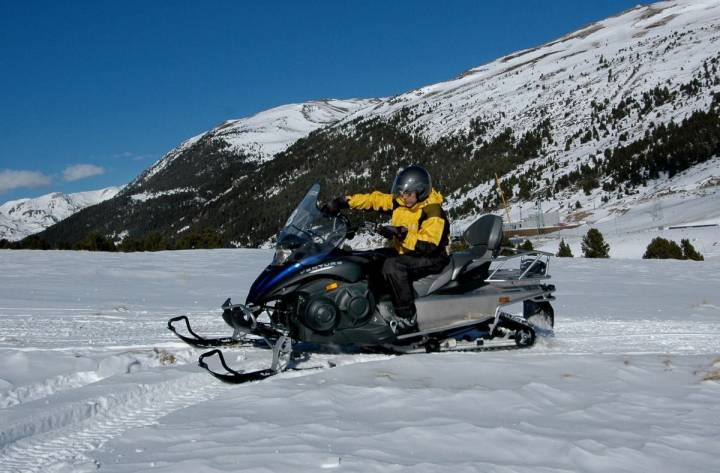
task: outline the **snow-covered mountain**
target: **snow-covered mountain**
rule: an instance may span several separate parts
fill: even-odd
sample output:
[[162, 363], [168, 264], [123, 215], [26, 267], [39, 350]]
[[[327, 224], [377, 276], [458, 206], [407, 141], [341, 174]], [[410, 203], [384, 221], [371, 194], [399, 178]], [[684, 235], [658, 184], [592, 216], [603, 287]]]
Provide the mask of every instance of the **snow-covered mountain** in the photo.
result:
[[[482, 124], [484, 143], [510, 128], [516, 137], [533, 130], [544, 120], [548, 120], [552, 127], [551, 138], [545, 140], [539, 154], [503, 177], [503, 182], [512, 175], [521, 176], [533, 168], [541, 170], [527, 177], [536, 193], [532, 198], [516, 198], [511, 201], [513, 218], [517, 218], [521, 206], [541, 195], [545, 210], [559, 209], [569, 216], [579, 201], [584, 211], [589, 207], [609, 209], [624, 209], [641, 199], [658, 198], [668, 195], [667, 174], [632, 190], [631, 196], [612, 196], [612, 201], [601, 203], [602, 197], [611, 198], [601, 185], [612, 180], [610, 176], [599, 179], [597, 186], [589, 192], [570, 187], [555, 195], [545, 196], [544, 190], [584, 164], [595, 167], [591, 157], [600, 157], [605, 150], [635, 142], [662, 124], [680, 123], [694, 112], [708, 110], [720, 87], [718, 64], [720, 60], [720, 3], [716, 0], [678, 0], [637, 7], [610, 18], [587, 26], [541, 46], [517, 52], [470, 70], [453, 80], [416, 89], [350, 115], [336, 127], [346, 127], [352, 122], [377, 118], [388, 120], [401, 113], [405, 118], [402, 127], [436, 142], [444, 137], [466, 133], [473, 128], [473, 122]], [[488, 195], [496, 195], [494, 179], [470, 188], [461, 188], [452, 194], [451, 205], [459, 206], [468, 199], [478, 202]], [[707, 173], [698, 173], [698, 182], [683, 181], [684, 190], [693, 185], [705, 193], [716, 190], [720, 181], [720, 171], [716, 166]], [[521, 186], [514, 183], [511, 194], [518, 194]], [[720, 208], [710, 217], [720, 218]]]
[[175, 159], [190, 148], [201, 139], [220, 139], [226, 142], [230, 152], [244, 156], [258, 162], [267, 161], [313, 131], [335, 123], [357, 110], [379, 102], [381, 99], [361, 99], [343, 100], [328, 99], [285, 105], [270, 109], [246, 118], [229, 120], [204, 133], [188, 139], [165, 155], [138, 178], [137, 183], [144, 183], [172, 164]]
[[[650, 91], [658, 85], [666, 85], [671, 90], [691, 81], [706, 62], [716, 59], [720, 51], [717, 42], [720, 37], [720, 3], [716, 0], [675, 0], [636, 7], [613, 17], [589, 25], [546, 44], [501, 57], [490, 63], [470, 69], [456, 79], [419, 88], [381, 102], [374, 107], [349, 115], [343, 122], [376, 116], [387, 118], [404, 109], [411, 115], [407, 125], [433, 140], [470, 128], [472, 119], [484, 119], [493, 123], [493, 129], [501, 130], [510, 125], [516, 134], [533, 128], [538, 116], [552, 119], [559, 138], [572, 136], [576, 130], [592, 123], [593, 103], [603, 104], [607, 98], [611, 107], [627, 97]], [[696, 105], [710, 105], [706, 98], [698, 104], [691, 100], [686, 108], [677, 110], [665, 118], [681, 119]], [[625, 120], [623, 129], [632, 125], [632, 120]], [[566, 141], [555, 139], [564, 146]]]
[[39, 232], [84, 208], [101, 202], [111, 198], [118, 194], [123, 187], [110, 187], [105, 189], [67, 194], [57, 192], [30, 199], [22, 199], [6, 202], [0, 206], [0, 238], [12, 241], [20, 240], [29, 235]]
[[[322, 181], [324, 198], [341, 193], [388, 187], [398, 167], [417, 161], [431, 169], [437, 187], [446, 195], [456, 231], [481, 213], [503, 211], [494, 176], [500, 176], [500, 184], [514, 220], [530, 203], [540, 199], [544, 210], [558, 210], [563, 220], [592, 222], [624, 212], [642, 202], [679, 196], [670, 182], [682, 173], [683, 192], [692, 196], [717, 196], [720, 174], [714, 166], [701, 172], [693, 170], [720, 155], [720, 0], [675, 0], [637, 7], [588, 26], [543, 45], [508, 55], [468, 71], [456, 79], [423, 87], [388, 99], [316, 102], [279, 107], [248, 118], [231, 121], [187, 141], [170, 152], [101, 208], [91, 208], [42, 235], [52, 242], [74, 242], [92, 230], [108, 235], [141, 235], [157, 230], [171, 240], [194, 228], [216, 228], [225, 242], [256, 246], [277, 231], [294, 204], [313, 180]], [[720, 209], [710, 212], [707, 218], [720, 220]]]

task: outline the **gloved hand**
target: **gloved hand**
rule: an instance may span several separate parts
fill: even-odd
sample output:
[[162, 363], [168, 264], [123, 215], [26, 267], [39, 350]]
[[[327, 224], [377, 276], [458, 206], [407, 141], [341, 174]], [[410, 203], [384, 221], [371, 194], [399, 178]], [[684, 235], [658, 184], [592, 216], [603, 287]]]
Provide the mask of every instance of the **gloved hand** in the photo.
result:
[[394, 237], [398, 238], [400, 241], [404, 240], [408, 233], [408, 229], [403, 226], [398, 226], [382, 225], [377, 227], [377, 233], [386, 238], [390, 239]]
[[328, 214], [333, 216], [338, 214], [340, 210], [345, 209], [350, 207], [345, 196], [341, 196], [335, 198], [321, 207], [321, 211]]

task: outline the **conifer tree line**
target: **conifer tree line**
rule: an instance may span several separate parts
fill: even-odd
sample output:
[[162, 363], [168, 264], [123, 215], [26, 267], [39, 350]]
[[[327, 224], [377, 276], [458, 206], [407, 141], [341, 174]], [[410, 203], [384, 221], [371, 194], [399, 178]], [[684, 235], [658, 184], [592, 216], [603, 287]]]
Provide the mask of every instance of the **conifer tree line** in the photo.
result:
[[661, 237], [655, 237], [648, 246], [643, 256], [644, 259], [675, 259], [686, 260], [703, 261], [704, 257], [698, 252], [688, 239], [681, 239], [680, 245], [673, 241], [665, 239]]
[[91, 233], [82, 240], [73, 245], [63, 244], [53, 247], [45, 240], [36, 236], [31, 236], [19, 242], [11, 242], [5, 239], [0, 239], [0, 249], [21, 249], [44, 250], [50, 249], [119, 252], [154, 251], [221, 248], [225, 246], [219, 233], [211, 228], [204, 228], [186, 233], [176, 240], [169, 240], [161, 233], [157, 231], [150, 231], [141, 238], [126, 236], [117, 244], [110, 238], [96, 232]]
[[[680, 245], [673, 241], [665, 239], [661, 237], [656, 237], [649, 243], [643, 256], [643, 259], [676, 259], [685, 260], [704, 261], [704, 257], [696, 249], [688, 239], [681, 239]], [[609, 258], [610, 245], [605, 241], [601, 231], [591, 227], [582, 239], [581, 245], [583, 256], [587, 258]], [[556, 255], [558, 257], [574, 257], [570, 247], [562, 237]]]
[[[150, 232], [142, 239], [126, 237], [118, 244], [98, 233], [92, 233], [76, 245], [53, 248], [44, 240], [35, 236], [27, 238], [21, 242], [11, 242], [5, 239], [0, 239], [0, 249], [21, 249], [44, 250], [52, 249], [121, 252], [153, 251], [224, 248], [220, 234], [211, 228], [204, 228], [186, 234], [176, 241], [167, 240], [160, 232]], [[673, 241], [656, 236], [648, 245], [642, 259], [670, 259], [704, 261], [704, 257], [692, 244], [688, 239], [681, 239], [680, 245]], [[591, 227], [581, 241], [582, 256], [588, 258], [609, 258], [610, 247], [599, 230]], [[574, 257], [569, 245], [561, 238], [556, 257]], [[450, 248], [450, 252], [467, 250], [467, 245], [460, 241], [454, 241]], [[527, 239], [515, 247], [520, 250], [532, 251], [534, 247], [531, 241]], [[504, 235], [502, 246], [511, 248], [510, 240]], [[510, 255], [515, 253], [509, 252], [503, 254]]]

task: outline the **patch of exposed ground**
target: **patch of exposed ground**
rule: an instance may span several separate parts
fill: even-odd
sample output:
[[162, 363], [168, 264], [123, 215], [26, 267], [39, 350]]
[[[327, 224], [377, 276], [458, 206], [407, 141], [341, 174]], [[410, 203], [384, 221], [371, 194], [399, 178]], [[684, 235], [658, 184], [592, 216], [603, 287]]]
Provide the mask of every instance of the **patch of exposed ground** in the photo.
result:
[[648, 6], [645, 12], [644, 12], [640, 15], [639, 20], [645, 20], [657, 15], [663, 12], [666, 8], [660, 8], [656, 6]]
[[659, 27], [663, 26], [673, 19], [679, 15], [675, 14], [671, 14], [673, 15], [669, 15], [661, 20], [657, 22], [651, 24], [645, 27], [646, 30], [648, 30]]
[[710, 370], [704, 375], [703, 380], [706, 381], [720, 381], [720, 358], [718, 358], [714, 361]]
[[578, 223], [587, 219], [587, 217], [591, 216], [593, 212], [587, 211], [580, 211], [578, 212], [571, 213], [567, 218], [566, 221], [568, 223]]

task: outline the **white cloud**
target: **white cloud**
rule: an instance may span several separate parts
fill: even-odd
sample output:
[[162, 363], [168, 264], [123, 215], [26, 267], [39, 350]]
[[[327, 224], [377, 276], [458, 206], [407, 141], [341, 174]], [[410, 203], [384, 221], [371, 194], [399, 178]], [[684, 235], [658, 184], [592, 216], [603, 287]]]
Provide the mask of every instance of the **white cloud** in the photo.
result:
[[128, 159], [134, 161], [138, 161], [152, 159], [155, 155], [148, 153], [144, 154], [140, 154], [127, 151], [112, 155], [111, 158], [116, 159]]
[[63, 172], [63, 179], [66, 181], [74, 181], [98, 175], [101, 175], [105, 173], [105, 169], [99, 166], [88, 164], [78, 164], [67, 167]]
[[51, 184], [51, 178], [39, 172], [31, 171], [24, 171], [4, 170], [0, 172], [0, 193], [2, 193], [19, 188], [33, 188], [45, 186]]

